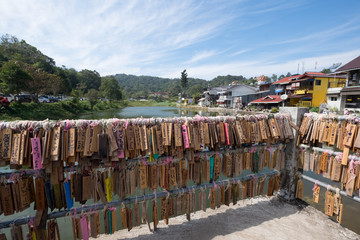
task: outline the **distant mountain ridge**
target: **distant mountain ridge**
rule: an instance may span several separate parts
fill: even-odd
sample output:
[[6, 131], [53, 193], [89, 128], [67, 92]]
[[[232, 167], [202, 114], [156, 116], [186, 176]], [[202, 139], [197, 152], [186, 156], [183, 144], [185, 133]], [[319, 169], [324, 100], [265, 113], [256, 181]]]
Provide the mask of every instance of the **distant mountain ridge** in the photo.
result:
[[[118, 81], [119, 85], [123, 88], [123, 92], [130, 97], [135, 97], [142, 96], [146, 95], [151, 92], [169, 92], [171, 97], [177, 96], [179, 92], [181, 92], [180, 82], [179, 78], [172, 79], [152, 76], [140, 76], [124, 74], [117, 74], [112, 76]], [[189, 78], [188, 81], [188, 88], [187, 92], [189, 96], [197, 93], [201, 93], [208, 87], [215, 87], [228, 85], [236, 80], [240, 84], [248, 84], [249, 80], [241, 75], [237, 76], [228, 75], [226, 76], [219, 76], [209, 81], [203, 79]]]

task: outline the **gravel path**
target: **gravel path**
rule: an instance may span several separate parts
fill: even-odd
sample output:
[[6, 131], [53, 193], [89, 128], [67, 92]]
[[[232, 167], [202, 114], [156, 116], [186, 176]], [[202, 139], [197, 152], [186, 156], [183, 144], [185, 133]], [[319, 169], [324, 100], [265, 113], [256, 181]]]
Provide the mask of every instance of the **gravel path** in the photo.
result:
[[134, 228], [129, 232], [126, 230], [121, 230], [112, 235], [101, 235], [99, 239], [194, 239], [198, 240], [205, 239], [257, 239], [261, 240], [268, 239], [297, 239], [301, 240], [308, 239], [360, 239], [360, 236], [332, 221], [324, 214], [310, 206], [290, 204], [282, 202], [274, 197], [270, 199], [265, 197], [255, 199], [240, 201], [235, 205], [226, 206], [222, 206], [218, 209], [214, 210], [209, 209], [205, 212], [201, 211], [191, 214], [191, 221], [187, 221], [185, 215], [169, 219], [169, 225], [165, 225], [163, 221], [160, 221], [157, 232], [150, 232], [146, 224]]

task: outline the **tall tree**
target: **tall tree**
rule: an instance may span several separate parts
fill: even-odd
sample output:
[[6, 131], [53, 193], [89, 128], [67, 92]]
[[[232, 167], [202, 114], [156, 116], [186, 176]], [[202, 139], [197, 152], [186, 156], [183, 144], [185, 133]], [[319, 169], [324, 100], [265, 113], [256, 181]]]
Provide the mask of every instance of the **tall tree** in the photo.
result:
[[0, 51], [7, 59], [21, 61], [25, 63], [32, 64], [36, 64], [38, 67], [47, 72], [52, 73], [54, 72], [55, 62], [53, 59], [45, 55], [35, 47], [27, 43], [23, 40], [20, 40], [13, 36], [6, 34], [1, 37], [0, 42]]
[[1, 68], [0, 73], [0, 88], [2, 92], [6, 93], [17, 94], [28, 89], [28, 82], [33, 79], [32, 78], [27, 72], [23, 70], [17, 61], [7, 61], [9, 62], [5, 62]]
[[271, 78], [272, 82], [276, 82], [277, 80], [277, 75], [276, 74], [272, 74]]
[[89, 102], [90, 102], [91, 108], [92, 110], [94, 106], [97, 103], [99, 95], [99, 92], [97, 90], [93, 89], [89, 89], [85, 96], [87, 97]]
[[109, 78], [103, 78], [101, 79], [101, 83], [100, 90], [104, 92], [105, 97], [109, 99], [110, 100], [120, 100], [122, 99], [122, 95], [120, 87], [118, 83], [113, 76]]
[[186, 89], [188, 85], [188, 75], [186, 71], [186, 69], [182, 71], [181, 74], [181, 86], [183, 90], [184, 95], [186, 90]]
[[101, 84], [101, 79], [100, 74], [95, 70], [93, 71], [85, 69], [81, 71], [80, 70], [78, 78], [80, 83], [84, 88], [85, 89], [80, 89], [85, 93], [90, 89], [100, 90], [99, 89], [99, 88]]
[[33, 95], [34, 95], [36, 99], [37, 99], [40, 94], [55, 94], [59, 93], [64, 86], [63, 85], [64, 83], [62, 78], [55, 74], [52, 74], [45, 71], [36, 67], [36, 65], [34, 65], [23, 63], [22, 68], [28, 72], [31, 77], [31, 81], [30, 79], [27, 84], [28, 86], [27, 91]]
[[285, 76], [284, 74], [283, 74], [281, 74], [278, 79], [280, 80], [286, 77]]
[[286, 75], [286, 77], [290, 77], [291, 75], [291, 73], [289, 71]]

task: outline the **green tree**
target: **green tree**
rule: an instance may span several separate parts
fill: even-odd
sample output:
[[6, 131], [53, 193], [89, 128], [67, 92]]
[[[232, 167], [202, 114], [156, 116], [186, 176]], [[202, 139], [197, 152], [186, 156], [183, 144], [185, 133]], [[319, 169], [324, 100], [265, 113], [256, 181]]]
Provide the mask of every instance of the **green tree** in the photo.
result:
[[290, 77], [291, 75], [291, 73], [289, 71], [286, 75], [286, 77]]
[[272, 74], [271, 78], [272, 82], [276, 82], [277, 80], [278, 79], [276, 74]]
[[28, 82], [33, 79], [32, 78], [27, 72], [23, 70], [18, 62], [14, 61], [7, 61], [9, 62], [5, 62], [1, 68], [0, 73], [0, 87], [1, 91], [5, 93], [18, 94], [23, 91], [28, 90]]
[[193, 86], [188, 90], [188, 94], [191, 96], [195, 95], [199, 95], [199, 97], [201, 93], [202, 94], [204, 90], [204, 88], [201, 84], [197, 84]]
[[0, 51], [0, 67], [1, 67], [3, 63], [7, 61], [7, 59]]
[[181, 86], [183, 90], [184, 94], [185, 94], [186, 89], [188, 85], [188, 75], [186, 71], [186, 69], [182, 71], [181, 74]]
[[97, 103], [99, 95], [99, 92], [97, 90], [93, 89], [89, 89], [87, 93], [86, 92], [85, 97], [87, 97], [89, 102], [90, 102], [91, 108], [92, 111], [94, 106]]
[[69, 77], [68, 79], [68, 75], [66, 69], [58, 67], [56, 67], [55, 70], [55, 75], [59, 77], [60, 79], [59, 93], [65, 94], [67, 95], [71, 92], [72, 88], [72, 87]]
[[278, 79], [280, 80], [286, 77], [285, 76], [283, 73], [282, 75], [280, 75]]
[[31, 80], [28, 81], [27, 86], [27, 91], [36, 97], [34, 98], [37, 99], [40, 94], [56, 94], [60, 92], [63, 87], [63, 79], [57, 75], [49, 73], [39, 68], [34, 65], [23, 63], [22, 66], [23, 69], [26, 70], [31, 77]]
[[109, 77], [111, 78], [103, 78], [101, 79], [101, 83], [100, 90], [103, 91], [105, 97], [109, 99], [110, 100], [121, 100], [122, 98], [122, 93], [120, 87], [118, 83], [114, 77]]
[[95, 70], [93, 71], [85, 69], [78, 73], [78, 77], [80, 84], [84, 87], [83, 92], [86, 93], [89, 89], [93, 89], [98, 90], [101, 85], [101, 79], [100, 74]]
[[27, 43], [23, 40], [20, 40], [13, 36], [6, 34], [1, 37], [0, 42], [0, 51], [7, 59], [21, 61], [28, 64], [36, 64], [37, 67], [47, 72], [52, 73], [54, 72], [55, 62], [53, 59], [45, 55], [35, 47]]
[[326, 74], [328, 73], [331, 73], [331, 69], [329, 68], [325, 68], [320, 72]]

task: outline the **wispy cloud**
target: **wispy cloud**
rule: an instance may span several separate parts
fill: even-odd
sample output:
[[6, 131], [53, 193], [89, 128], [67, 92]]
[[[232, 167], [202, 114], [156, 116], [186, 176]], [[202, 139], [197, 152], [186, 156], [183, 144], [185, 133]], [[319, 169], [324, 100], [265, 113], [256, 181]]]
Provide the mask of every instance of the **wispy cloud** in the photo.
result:
[[276, 12], [291, 9], [295, 9], [305, 4], [305, 2], [303, 1], [291, 1], [282, 0], [278, 1], [273, 1], [261, 2], [261, 4], [255, 5], [251, 7], [247, 13], [247, 14], [256, 15], [268, 13], [272, 12]]
[[[187, 71], [190, 76], [210, 80], [215, 77], [221, 75], [242, 75], [247, 77], [251, 77], [263, 75], [267, 75], [269, 76], [274, 73], [280, 75], [288, 72], [297, 73], [298, 64], [300, 64], [300, 72], [302, 69], [302, 63], [304, 63], [305, 67], [304, 71], [314, 71], [315, 62], [317, 62], [317, 70], [330, 67], [333, 64], [339, 62], [345, 63], [360, 55], [360, 48], [351, 51], [335, 54], [328, 54], [316, 57], [299, 58], [293, 60], [274, 63], [272, 62], [263, 61], [262, 59], [250, 61], [232, 61], [219, 64], [204, 64], [188, 68]], [[174, 78], [179, 76], [181, 69], [175, 67], [171, 69], [165, 69], [160, 73], [164, 77]]]
[[[317, 56], [347, 56], [360, 54], [357, 43], [360, 36], [360, 21], [357, 16], [356, 7], [343, 9], [343, 14], [333, 15], [326, 11], [318, 11], [320, 5], [307, 0], [293, 1], [282, 0], [264, 1], [242, 1], [232, 0], [226, 1], [184, 0], [165, 1], [159, 0], [146, 1], [136, 0], [121, 1], [115, 0], [90, 0], [85, 2], [80, 0], [65, 0], [61, 1], [47, 0], [0, 0], [0, 35], [7, 33], [17, 36], [35, 46], [45, 54], [55, 59], [57, 65], [63, 65], [81, 70], [85, 68], [99, 71], [103, 75], [122, 73], [145, 75], [149, 74], [176, 78], [185, 67], [189, 71], [189, 76], [210, 79], [218, 75], [237, 74], [248, 76], [271, 73], [295, 71], [298, 63], [305, 61], [307, 66], [311, 66], [309, 57], [317, 58], [319, 68], [323, 62], [331, 64], [340, 60], [327, 60]], [[305, 16], [309, 11], [319, 17], [316, 22]], [[328, 24], [326, 20], [333, 20], [335, 15], [337, 21]], [[329, 0], [329, 5], [337, 3], [333, 0]], [[292, 27], [302, 25], [312, 27]]]
[[249, 49], [243, 49], [238, 51], [237, 51], [230, 55], [231, 56], [235, 56], [243, 54], [251, 50]]
[[201, 51], [203, 52], [196, 53], [190, 60], [186, 62], [186, 64], [190, 64], [198, 62], [204, 59], [206, 59], [215, 55], [216, 55], [216, 51]]
[[[128, 1], [124, 2], [112, 1], [107, 2], [97, 1], [90, 1], [88, 6], [82, 4], [82, 1], [67, 1], [55, 3], [51, 1], [29, 1], [25, 0], [15, 1], [8, 1], [4, 0], [0, 9], [0, 28], [3, 33], [10, 33], [24, 39], [36, 46], [41, 46], [41, 50], [55, 59], [58, 63], [79, 68], [87, 68], [98, 69], [103, 74], [122, 72], [128, 69], [139, 69], [143, 66], [160, 60], [172, 51], [192, 45], [213, 37], [221, 26], [229, 22], [233, 18], [222, 13], [222, 8], [217, 9], [197, 1], [177, 1], [173, 2], [153, 1]], [[112, 63], [111, 59], [121, 62]]]

